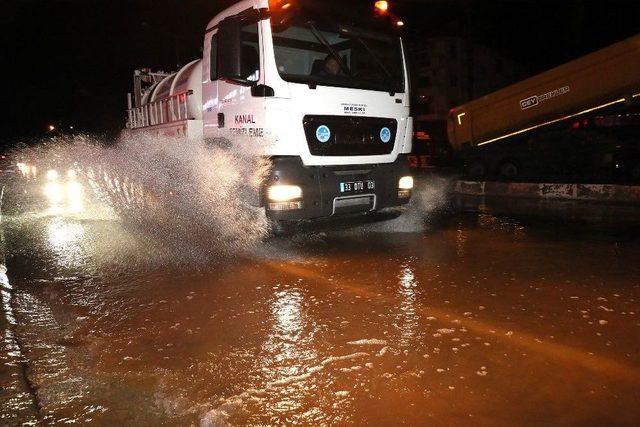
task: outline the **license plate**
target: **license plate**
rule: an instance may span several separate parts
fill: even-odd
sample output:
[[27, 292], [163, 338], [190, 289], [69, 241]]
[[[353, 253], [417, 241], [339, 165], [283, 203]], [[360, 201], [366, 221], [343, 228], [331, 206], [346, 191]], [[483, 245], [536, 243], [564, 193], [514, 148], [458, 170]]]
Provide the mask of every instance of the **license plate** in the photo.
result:
[[356, 181], [340, 182], [340, 193], [358, 193], [362, 192], [375, 190], [375, 180], [362, 180], [360, 181]]

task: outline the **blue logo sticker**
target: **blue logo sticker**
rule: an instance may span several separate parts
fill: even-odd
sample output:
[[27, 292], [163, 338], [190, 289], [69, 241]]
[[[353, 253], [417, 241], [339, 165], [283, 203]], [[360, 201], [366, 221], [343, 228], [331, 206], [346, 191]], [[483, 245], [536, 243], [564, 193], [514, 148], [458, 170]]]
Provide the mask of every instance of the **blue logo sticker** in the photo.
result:
[[380, 139], [381, 139], [383, 143], [388, 143], [391, 139], [391, 132], [389, 128], [387, 127], [383, 127], [380, 131]]
[[316, 130], [316, 137], [319, 142], [324, 143], [328, 141], [329, 140], [331, 136], [331, 132], [328, 126], [324, 125], [320, 125]]

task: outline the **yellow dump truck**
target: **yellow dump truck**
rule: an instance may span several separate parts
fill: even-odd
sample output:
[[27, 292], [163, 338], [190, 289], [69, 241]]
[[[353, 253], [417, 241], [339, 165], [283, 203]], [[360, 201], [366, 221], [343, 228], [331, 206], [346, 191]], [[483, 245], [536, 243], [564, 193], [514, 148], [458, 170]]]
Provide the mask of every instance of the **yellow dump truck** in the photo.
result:
[[[525, 163], [539, 163], [534, 169], [540, 169], [540, 163], [555, 164], [554, 169], [577, 167], [593, 167], [591, 157], [603, 156], [602, 160], [614, 169], [621, 169], [621, 163], [612, 150], [594, 148], [605, 143], [624, 150], [618, 156], [625, 156], [627, 172], [640, 175], [640, 160], [634, 163], [638, 150], [623, 142], [633, 139], [640, 147], [640, 34], [452, 109], [448, 118], [448, 137], [452, 147], [463, 154], [469, 174], [476, 177], [489, 177], [518, 178], [525, 172]], [[621, 138], [611, 138], [612, 128], [625, 128], [626, 135]], [[599, 163], [595, 168], [609, 167]], [[579, 146], [589, 147], [583, 150]]]

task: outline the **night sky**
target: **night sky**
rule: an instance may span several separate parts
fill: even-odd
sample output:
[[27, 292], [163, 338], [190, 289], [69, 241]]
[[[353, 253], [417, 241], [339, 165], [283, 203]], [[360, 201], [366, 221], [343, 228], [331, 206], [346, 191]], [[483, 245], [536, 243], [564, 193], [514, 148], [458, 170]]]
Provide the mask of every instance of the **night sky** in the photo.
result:
[[[199, 55], [203, 30], [208, 20], [234, 0], [2, 0], [0, 7], [1, 38], [4, 74], [3, 103], [0, 144], [6, 146], [18, 140], [43, 136], [49, 123], [93, 133], [114, 135], [124, 124], [127, 93], [130, 89], [133, 69], [145, 67], [156, 69], [173, 70]], [[640, 1], [517, 0], [397, 0], [392, 3], [395, 13], [404, 18], [408, 38], [417, 43], [423, 37], [443, 35], [468, 37], [479, 44], [484, 45], [521, 64], [531, 75], [640, 32]]]

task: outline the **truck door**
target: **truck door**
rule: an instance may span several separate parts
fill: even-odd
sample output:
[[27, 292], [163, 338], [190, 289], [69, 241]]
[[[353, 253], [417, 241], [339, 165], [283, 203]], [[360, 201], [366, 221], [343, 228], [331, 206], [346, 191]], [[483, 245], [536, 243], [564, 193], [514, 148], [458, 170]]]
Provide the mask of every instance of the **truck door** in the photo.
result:
[[218, 95], [217, 51], [217, 42], [218, 44], [217, 30], [205, 35], [203, 54], [204, 59], [203, 64], [202, 100], [203, 104], [203, 132], [205, 139], [209, 139], [218, 137], [218, 112], [219, 108]]
[[[261, 22], [256, 19], [251, 19], [242, 23], [241, 32], [241, 50], [242, 76], [249, 84], [240, 84], [232, 81], [218, 80], [217, 87], [217, 93], [219, 101], [217, 115], [219, 128], [222, 132], [220, 136], [230, 139], [262, 139], [264, 131], [264, 97], [252, 96], [252, 87], [264, 80], [262, 63]], [[218, 58], [219, 62], [225, 58]]]

